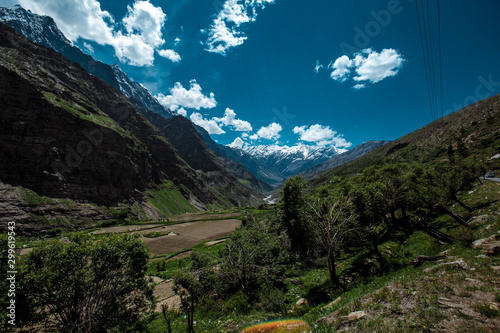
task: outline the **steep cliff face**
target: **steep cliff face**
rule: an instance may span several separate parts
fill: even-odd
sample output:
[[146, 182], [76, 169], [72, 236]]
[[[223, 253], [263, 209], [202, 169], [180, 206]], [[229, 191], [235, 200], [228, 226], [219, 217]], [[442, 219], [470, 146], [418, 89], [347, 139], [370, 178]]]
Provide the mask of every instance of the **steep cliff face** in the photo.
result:
[[84, 53], [70, 42], [59, 29], [52, 18], [35, 14], [19, 5], [16, 5], [10, 8], [4, 7], [0, 7], [0, 21], [14, 28], [35, 43], [54, 49], [70, 60], [79, 64], [90, 73], [95, 75], [122, 92], [132, 103], [136, 108], [152, 111], [160, 114], [167, 118], [174, 114], [162, 106], [144, 87], [130, 79], [117, 65], [110, 66], [94, 59], [90, 56]]
[[21, 185], [34, 190], [39, 194], [55, 197], [65, 197], [105, 204], [113, 204], [124, 201], [137, 200], [143, 197], [141, 191], [164, 180], [170, 180], [183, 189], [185, 197], [192, 195], [207, 205], [217, 201], [215, 194], [206, 188], [206, 184], [178, 155], [162, 134], [140, 115], [124, 95], [100, 79], [88, 73], [81, 67], [52, 50], [32, 43], [11, 28], [0, 23], [0, 102], [2, 109], [0, 116], [0, 174], [1, 180], [12, 185]]

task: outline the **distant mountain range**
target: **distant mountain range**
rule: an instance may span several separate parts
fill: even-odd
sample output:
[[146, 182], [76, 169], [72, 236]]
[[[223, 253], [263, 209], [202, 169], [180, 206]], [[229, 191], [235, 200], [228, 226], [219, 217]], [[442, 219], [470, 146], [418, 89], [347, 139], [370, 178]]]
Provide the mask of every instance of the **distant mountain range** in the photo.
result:
[[257, 162], [258, 168], [253, 170], [256, 175], [271, 184], [279, 184], [289, 177], [298, 174], [311, 167], [321, 163], [339, 154], [338, 149], [331, 147], [323, 147], [303, 145], [292, 146], [261, 145], [257, 146], [249, 146], [244, 148], [240, 154], [246, 153], [252, 157]]
[[385, 145], [389, 143], [389, 141], [370, 141], [357, 146], [348, 151], [344, 152], [333, 157], [319, 164], [300, 172], [299, 174], [305, 176], [306, 178], [310, 178], [319, 173], [323, 171], [337, 167], [352, 161], [364, 155], [377, 148]]

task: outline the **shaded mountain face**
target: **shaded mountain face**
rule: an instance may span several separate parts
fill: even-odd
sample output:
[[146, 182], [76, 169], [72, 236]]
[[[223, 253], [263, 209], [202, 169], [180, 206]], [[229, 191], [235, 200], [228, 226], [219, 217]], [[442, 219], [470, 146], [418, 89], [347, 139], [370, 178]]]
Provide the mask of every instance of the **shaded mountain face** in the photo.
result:
[[147, 89], [132, 80], [121, 70], [117, 64], [110, 66], [95, 60], [90, 56], [85, 54], [78, 48], [72, 45], [71, 43], [58, 28], [53, 19], [47, 16], [41, 16], [24, 9], [19, 4], [10, 8], [4, 7], [0, 7], [0, 21], [12, 27], [23, 34], [27, 38], [36, 43], [54, 49], [70, 60], [78, 63], [90, 73], [100, 78], [122, 92], [125, 96], [129, 98], [133, 105], [140, 110], [143, 109], [158, 113], [167, 118], [172, 117], [173, 113], [169, 110], [165, 108], [151, 95]]
[[323, 171], [337, 167], [356, 159], [364, 155], [377, 148], [387, 144], [390, 142], [381, 140], [382, 141], [370, 141], [357, 146], [345, 152], [335, 156], [322, 163], [301, 172], [300, 175], [302, 175], [306, 178], [309, 178], [318, 173]]
[[212, 203], [217, 201], [215, 194], [207, 188], [206, 183], [184, 162], [162, 134], [139, 114], [127, 98], [102, 80], [90, 74], [77, 64], [68, 60], [53, 50], [32, 43], [13, 29], [0, 23], [0, 104], [2, 108], [0, 115], [0, 177], [3, 182], [16, 186], [20, 185], [32, 189], [40, 194], [55, 197], [64, 197], [104, 204], [110, 204], [130, 200], [140, 200], [145, 189], [166, 180], [170, 180], [183, 189], [185, 197], [194, 196], [203, 203]]
[[[171, 134], [164, 131], [166, 125], [163, 118], [171, 118], [175, 114], [161, 105], [143, 86], [129, 78], [125, 72], [116, 64], [109, 66], [86, 55], [79, 49], [71, 44], [58, 28], [52, 18], [34, 14], [18, 5], [11, 8], [0, 7], [0, 22], [4, 22], [24, 34], [28, 39], [45, 46], [52, 48], [71, 60], [78, 63], [89, 72], [99, 77], [123, 93], [137, 109], [155, 125], [162, 129], [165, 135], [169, 136], [173, 145], [194, 169], [208, 171], [219, 170], [225, 174], [228, 170], [250, 187], [264, 193], [269, 190], [269, 186], [258, 180], [249, 172], [235, 161], [217, 154], [217, 157], [206, 151], [201, 138], [192, 134], [192, 128], [193, 124], [189, 125], [185, 122], [174, 121], [183, 127], [177, 129], [172, 126], [167, 127]], [[197, 150], [185, 149], [189, 146], [197, 147]], [[224, 165], [228, 169], [221, 170], [220, 164]], [[149, 112], [155, 113], [163, 117], [158, 117]], [[213, 142], [207, 132], [208, 140]], [[182, 130], [189, 131], [183, 135]], [[194, 141], [186, 143], [186, 139]], [[199, 153], [199, 158], [195, 155]]]

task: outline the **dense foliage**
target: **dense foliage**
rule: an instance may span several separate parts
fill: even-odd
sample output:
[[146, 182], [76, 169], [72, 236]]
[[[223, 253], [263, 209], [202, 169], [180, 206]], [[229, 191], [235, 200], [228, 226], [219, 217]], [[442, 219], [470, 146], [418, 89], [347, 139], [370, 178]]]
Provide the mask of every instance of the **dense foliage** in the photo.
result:
[[59, 330], [67, 332], [104, 332], [114, 328], [124, 328], [135, 323], [149, 310], [152, 303], [152, 291], [145, 276], [146, 268], [149, 252], [145, 243], [130, 235], [119, 235], [109, 236], [96, 241], [90, 235], [76, 235], [69, 238], [68, 242], [58, 241], [45, 242], [39, 247], [35, 249], [21, 262], [20, 273], [20, 287], [26, 302], [22, 311], [31, 314], [30, 319], [33, 325], [42, 325], [52, 330]]

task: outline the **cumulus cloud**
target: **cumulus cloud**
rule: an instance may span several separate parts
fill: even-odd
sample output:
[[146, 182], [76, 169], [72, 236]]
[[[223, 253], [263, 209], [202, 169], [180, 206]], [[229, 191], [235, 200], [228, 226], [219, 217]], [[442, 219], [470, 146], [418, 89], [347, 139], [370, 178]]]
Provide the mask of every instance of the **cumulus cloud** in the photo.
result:
[[355, 66], [357, 75], [353, 79], [357, 81], [368, 81], [375, 83], [380, 81], [388, 77], [395, 76], [401, 67], [404, 61], [403, 57], [394, 49], [385, 49], [378, 53], [370, 49], [364, 49], [361, 53], [357, 53], [353, 61]]
[[181, 60], [181, 56], [176, 52], [175, 51], [170, 49], [165, 49], [167, 50], [160, 50], [158, 51], [159, 55], [168, 59], [172, 61], [173, 62], [178, 62]]
[[227, 49], [243, 44], [247, 38], [242, 29], [242, 25], [253, 22], [257, 19], [257, 9], [264, 9], [266, 4], [273, 4], [276, 0], [248, 0], [244, 1], [232, 0], [226, 0], [221, 10], [214, 19], [210, 28], [202, 31], [208, 35], [207, 41], [205, 42], [206, 50], [210, 52], [218, 53], [225, 56]]
[[213, 120], [217, 121], [215, 122], [221, 123], [227, 126], [230, 126], [235, 129], [233, 130], [245, 132], [252, 131], [252, 127], [250, 123], [246, 121], [240, 119], [236, 119], [236, 113], [232, 110], [228, 108], [226, 108], [225, 112], [224, 117], [220, 118], [214, 117]]
[[59, 28], [70, 40], [75, 41], [79, 38], [97, 43], [101, 45], [109, 45], [113, 47], [118, 58], [122, 62], [137, 66], [152, 66], [154, 59], [154, 51], [164, 43], [161, 30], [167, 17], [160, 7], [156, 7], [147, 0], [139, 0], [128, 6], [126, 15], [120, 22], [116, 22], [114, 17], [108, 12], [102, 9], [99, 0], [19, 0], [20, 4], [36, 13], [51, 16], [56, 22]]
[[379, 53], [370, 48], [354, 54], [352, 59], [345, 55], [338, 58], [328, 67], [334, 70], [331, 72], [331, 78], [340, 82], [344, 82], [351, 77], [353, 81], [361, 82], [353, 86], [353, 89], [358, 90], [366, 87], [366, 82], [375, 83], [379, 82], [385, 78], [395, 76], [403, 66], [404, 60], [403, 56], [393, 49], [384, 49]]
[[334, 69], [332, 73], [331, 74], [331, 78], [337, 81], [343, 82], [348, 79], [347, 78], [350, 72], [350, 67], [352, 67], [352, 60], [350, 60], [348, 56], [345, 55], [340, 57], [332, 64], [328, 67]]
[[165, 95], [161, 93], [155, 96], [162, 105], [171, 110], [175, 110], [180, 107], [189, 108], [200, 110], [202, 107], [207, 109], [214, 108], [217, 104], [213, 92], [208, 95], [203, 95], [201, 86], [194, 79], [190, 81], [190, 86], [189, 90], [183, 87], [180, 82], [176, 82], [173, 88], [170, 89], [170, 95]]
[[185, 118], [187, 115], [187, 111], [183, 108], [181, 106], [181, 108], [177, 110], [177, 114], [180, 115], [184, 116]]
[[232, 148], [237, 148], [242, 149], [243, 147], [246, 143], [239, 137], [238, 136], [231, 144], [227, 145]]
[[194, 112], [195, 113], [191, 114], [190, 119], [193, 123], [205, 129], [209, 134], [213, 134], [217, 135], [226, 133], [214, 120], [210, 120], [203, 118], [203, 117], [200, 113]]
[[260, 128], [257, 132], [249, 137], [252, 140], [256, 140], [261, 138], [271, 140], [276, 140], [280, 138], [282, 136], [278, 133], [280, 133], [283, 127], [279, 124], [274, 122], [268, 126], [264, 126]]
[[337, 148], [347, 148], [351, 146], [351, 142], [348, 142], [334, 131], [328, 126], [318, 125], [320, 124], [316, 124], [309, 127], [307, 126], [297, 126], [293, 129], [293, 133], [299, 134], [299, 140], [309, 142], [313, 142], [319, 146], [325, 146], [329, 145], [333, 146]]

